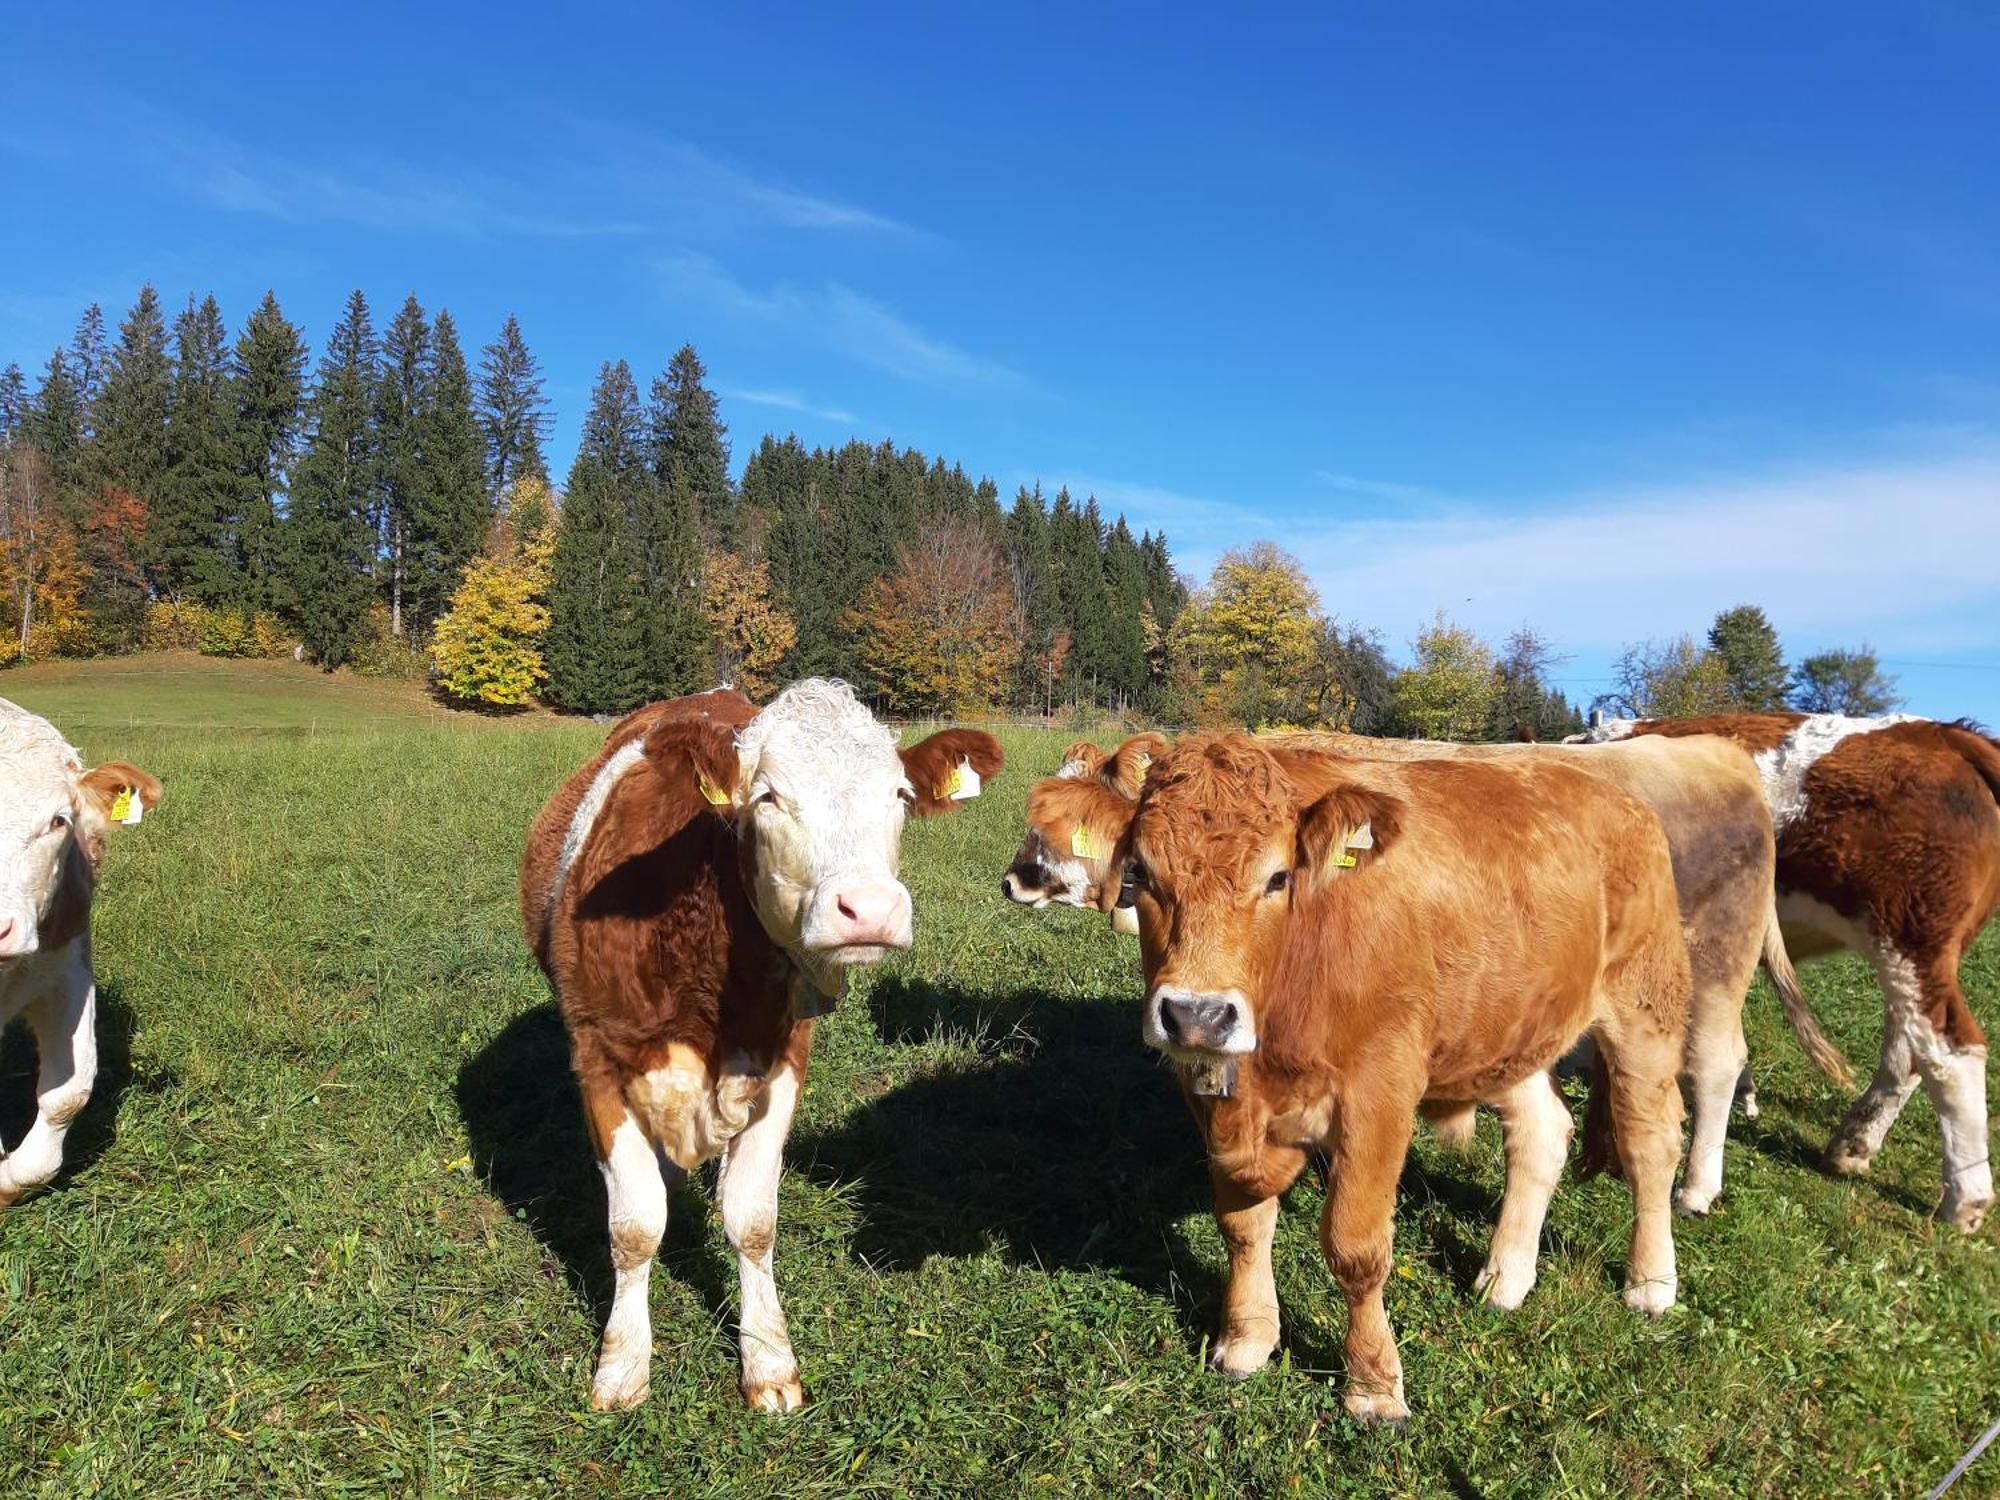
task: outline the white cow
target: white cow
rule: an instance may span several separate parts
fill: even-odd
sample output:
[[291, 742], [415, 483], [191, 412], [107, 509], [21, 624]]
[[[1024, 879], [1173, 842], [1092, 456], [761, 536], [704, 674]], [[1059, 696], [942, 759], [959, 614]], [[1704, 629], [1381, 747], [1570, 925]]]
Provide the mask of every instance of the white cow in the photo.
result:
[[53, 1178], [61, 1165], [63, 1137], [90, 1095], [96, 1072], [95, 997], [89, 930], [92, 894], [107, 832], [115, 824], [136, 822], [160, 800], [161, 784], [151, 775], [118, 761], [86, 771], [78, 754], [49, 722], [0, 698], [0, 1026], [23, 1015], [35, 1037], [39, 1058], [36, 1119], [13, 1152], [0, 1151], [0, 1209]]

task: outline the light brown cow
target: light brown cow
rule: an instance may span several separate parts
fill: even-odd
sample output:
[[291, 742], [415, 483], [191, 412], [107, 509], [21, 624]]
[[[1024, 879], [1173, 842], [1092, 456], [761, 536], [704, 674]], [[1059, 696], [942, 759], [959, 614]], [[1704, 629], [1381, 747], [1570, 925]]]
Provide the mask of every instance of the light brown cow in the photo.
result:
[[833, 1006], [852, 968], [912, 942], [911, 897], [896, 877], [904, 815], [937, 813], [974, 794], [1004, 761], [999, 743], [983, 731], [945, 730], [904, 751], [840, 682], [808, 679], [762, 708], [727, 690], [651, 705], [617, 724], [600, 754], [551, 797], [530, 833], [520, 881], [524, 929], [562, 1010], [607, 1196], [616, 1290], [591, 1391], [594, 1407], [631, 1407], [650, 1393], [649, 1271], [666, 1226], [669, 1184], [719, 1154], [718, 1205], [739, 1268], [741, 1388], [753, 1408], [787, 1413], [805, 1400], [772, 1272], [779, 1166], [812, 1042], [812, 1018]]
[[1407, 1417], [1401, 1368], [1381, 1297], [1391, 1262], [1395, 1190], [1419, 1105], [1493, 1104], [1505, 1125], [1509, 1187], [1481, 1285], [1524, 1289], [1532, 1283], [1540, 1227], [1566, 1155], [1571, 1120], [1546, 1071], [1585, 1032], [1595, 1039], [1608, 1070], [1619, 1145], [1637, 1208], [1624, 1297], [1635, 1310], [1662, 1312], [1677, 1294], [1669, 1201], [1679, 1145], [1679, 1071], [1690, 984], [1667, 844], [1656, 817], [1626, 794], [1565, 764], [1360, 761], [1231, 735], [1186, 739], [1155, 763], [1118, 853], [1139, 920], [1146, 989], [1143, 1037], [1176, 1062], [1206, 1141], [1230, 1276], [1214, 1364], [1237, 1377], [1263, 1366], [1276, 1344], [1279, 1320], [1270, 1256], [1278, 1199], [1316, 1148], [1332, 1160], [1320, 1242], [1348, 1303], [1346, 1410], [1364, 1422]]
[[21, 1014], [35, 1036], [38, 1059], [35, 1121], [11, 1154], [0, 1147], [0, 1209], [53, 1178], [61, 1166], [64, 1137], [91, 1094], [96, 1072], [95, 992], [90, 935], [91, 903], [109, 829], [137, 822], [160, 801], [161, 785], [152, 775], [120, 761], [85, 770], [80, 756], [48, 721], [0, 698], [0, 1028]]
[[1943, 1192], [1934, 1214], [1968, 1232], [1976, 1231], [1994, 1202], [1987, 1113], [1987, 1042], [1959, 984], [1959, 962], [2000, 903], [2000, 746], [1973, 726], [1902, 717], [1866, 719], [1784, 713], [1613, 723], [1591, 730], [1591, 738], [1722, 734], [1750, 750], [1762, 775], [1777, 834], [1776, 891], [1788, 947], [1802, 959], [1847, 947], [1872, 963], [1886, 998], [1881, 1063], [1836, 1133], [1827, 1156], [1833, 1171], [1865, 1173], [1908, 1097], [1921, 1082], [1938, 1115], [1943, 1143]]

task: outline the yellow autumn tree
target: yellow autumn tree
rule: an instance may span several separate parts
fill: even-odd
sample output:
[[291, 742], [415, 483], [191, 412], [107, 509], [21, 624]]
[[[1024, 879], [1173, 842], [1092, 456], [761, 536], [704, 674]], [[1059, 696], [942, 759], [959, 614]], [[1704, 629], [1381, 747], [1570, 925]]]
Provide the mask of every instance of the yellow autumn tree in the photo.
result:
[[1409, 731], [1422, 738], [1459, 741], [1483, 739], [1487, 733], [1494, 703], [1502, 686], [1493, 652], [1472, 630], [1452, 624], [1440, 610], [1429, 626], [1420, 630], [1413, 644], [1413, 662], [1396, 675], [1393, 691], [1397, 720]]
[[445, 693], [464, 702], [512, 708], [530, 703], [546, 677], [541, 642], [549, 623], [547, 592], [556, 528], [546, 523], [546, 490], [529, 497], [525, 512], [518, 489], [512, 512], [517, 520], [533, 513], [534, 525], [499, 528], [494, 546], [470, 564], [433, 633], [432, 646], [435, 680]]
[[958, 714], [992, 703], [1006, 693], [1020, 650], [1014, 596], [1006, 565], [994, 541], [974, 518], [951, 516], [928, 529], [913, 543], [898, 543], [895, 568], [870, 583], [844, 622], [857, 633], [861, 660], [870, 678], [898, 712]]
[[1311, 718], [1322, 616], [1319, 596], [1298, 560], [1269, 541], [1256, 541], [1250, 548], [1225, 552], [1208, 581], [1176, 618], [1168, 637], [1168, 654], [1192, 677], [1200, 696], [1199, 710], [1205, 719], [1254, 725], [1296, 722]]
[[794, 620], [774, 602], [768, 564], [763, 558], [748, 559], [720, 549], [707, 554], [703, 603], [708, 619], [718, 681], [731, 683], [753, 699], [761, 699], [777, 686], [773, 672], [797, 639]]

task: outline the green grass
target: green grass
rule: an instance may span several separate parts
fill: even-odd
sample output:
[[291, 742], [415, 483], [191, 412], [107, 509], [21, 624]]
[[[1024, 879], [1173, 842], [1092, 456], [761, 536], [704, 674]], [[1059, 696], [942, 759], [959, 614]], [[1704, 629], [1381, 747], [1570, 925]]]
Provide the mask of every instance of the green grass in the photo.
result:
[[[91, 758], [129, 757], [166, 780], [162, 809], [115, 840], [97, 921], [105, 1065], [58, 1186], [0, 1217], [0, 1493], [954, 1494], [1918, 1494], [2000, 1413], [2000, 1235], [1935, 1231], [1936, 1125], [1920, 1095], [1865, 1182], [1830, 1181], [1811, 1164], [1846, 1102], [1812, 1073], [1761, 989], [1750, 1008], [1764, 1116], [1735, 1129], [1720, 1212], [1679, 1230], [1683, 1304], [1658, 1324], [1634, 1319], [1617, 1301], [1629, 1201], [1617, 1182], [1565, 1183], [1550, 1215], [1541, 1283], [1519, 1314], [1490, 1315], [1468, 1296], [1502, 1186], [1497, 1131], [1488, 1121], [1469, 1163], [1419, 1143], [1402, 1185], [1391, 1296], [1415, 1418], [1402, 1432], [1360, 1432], [1339, 1414], [1341, 1312], [1315, 1244], [1320, 1189], [1307, 1180], [1286, 1201], [1277, 1255], [1288, 1328], [1281, 1362], [1239, 1387], [1201, 1369], [1223, 1268], [1195, 1135], [1169, 1079], [1138, 1044], [1136, 950], [1093, 916], [1015, 911], [997, 893], [1029, 775], [1051, 766], [1066, 735], [1011, 733], [1012, 770], [963, 815], [910, 828], [905, 867], [920, 910], [917, 947], [860, 983], [821, 1033], [783, 1184], [778, 1268], [811, 1407], [781, 1424], [738, 1408], [731, 1262], [700, 1179], [679, 1195], [654, 1292], [654, 1396], [634, 1414], [592, 1415], [586, 1391], [609, 1280], [601, 1201], [554, 1012], [516, 931], [513, 880], [528, 819], [602, 736], [592, 724], [446, 717], [417, 692], [267, 665], [160, 658], [0, 673], [0, 694], [54, 715]], [[1843, 958], [1807, 970], [1809, 989], [1851, 1058], [1873, 1058], [1881, 1003], [1860, 965]], [[0, 1054], [0, 1134], [23, 1127], [29, 1049], [17, 1031]], [[1993, 1022], [2000, 943], [1989, 937], [1967, 968], [1975, 1005]], [[2000, 1490], [2000, 1456], [1986, 1457], [1963, 1493]]]

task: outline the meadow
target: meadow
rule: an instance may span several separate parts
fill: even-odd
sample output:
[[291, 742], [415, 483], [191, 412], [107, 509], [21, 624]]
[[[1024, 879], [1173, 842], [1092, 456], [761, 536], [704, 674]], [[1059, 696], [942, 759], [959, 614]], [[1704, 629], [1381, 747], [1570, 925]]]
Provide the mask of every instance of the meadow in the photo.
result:
[[[91, 759], [131, 758], [165, 780], [164, 805], [114, 841], [96, 921], [104, 1067], [57, 1186], [0, 1217], [0, 1492], [11, 1494], [557, 1494], [1760, 1495], [1921, 1494], [2000, 1411], [2000, 1227], [1966, 1238], [1928, 1223], [1938, 1177], [1935, 1119], [1919, 1094], [1867, 1180], [1831, 1180], [1815, 1163], [1847, 1100], [1811, 1070], [1761, 985], [1748, 1009], [1763, 1115], [1734, 1126], [1719, 1212], [1679, 1228], [1682, 1304], [1657, 1323], [1635, 1319], [1617, 1300], [1630, 1203], [1622, 1183], [1565, 1181], [1551, 1210], [1539, 1287], [1516, 1315], [1489, 1314], [1468, 1293], [1495, 1217], [1502, 1157], [1489, 1119], [1469, 1160], [1419, 1140], [1402, 1182], [1391, 1296], [1415, 1419], [1402, 1431], [1359, 1431], [1336, 1396], [1343, 1314], [1315, 1243], [1321, 1188], [1308, 1176], [1286, 1200], [1276, 1259], [1288, 1325], [1280, 1361], [1240, 1386], [1202, 1369], [1223, 1266], [1197, 1140], [1170, 1079], [1138, 1043], [1136, 946], [1090, 914], [1021, 912], [998, 894], [1030, 778], [1053, 767], [1064, 733], [1007, 730], [1010, 770], [961, 815], [911, 826], [904, 849], [919, 919], [916, 947], [859, 981], [821, 1032], [782, 1187], [777, 1268], [811, 1406], [782, 1424], [742, 1410], [736, 1390], [733, 1267], [700, 1176], [678, 1195], [652, 1298], [657, 1340], [651, 1402], [627, 1415], [589, 1412], [587, 1386], [610, 1279], [601, 1199], [553, 1006], [519, 938], [514, 887], [522, 835], [538, 805], [604, 734], [587, 721], [448, 715], [415, 691], [273, 664], [151, 657], [0, 673], [0, 694], [54, 718]], [[1865, 1073], [1879, 1037], [1880, 994], [1857, 961], [1833, 959], [1804, 974], [1831, 1032]], [[26, 1125], [31, 1048], [17, 1028], [0, 1051], [0, 1136]], [[1967, 964], [1974, 1005], [2000, 1024], [2000, 933]], [[2000, 1492], [2000, 1454], [1988, 1454], [1959, 1492]]]

